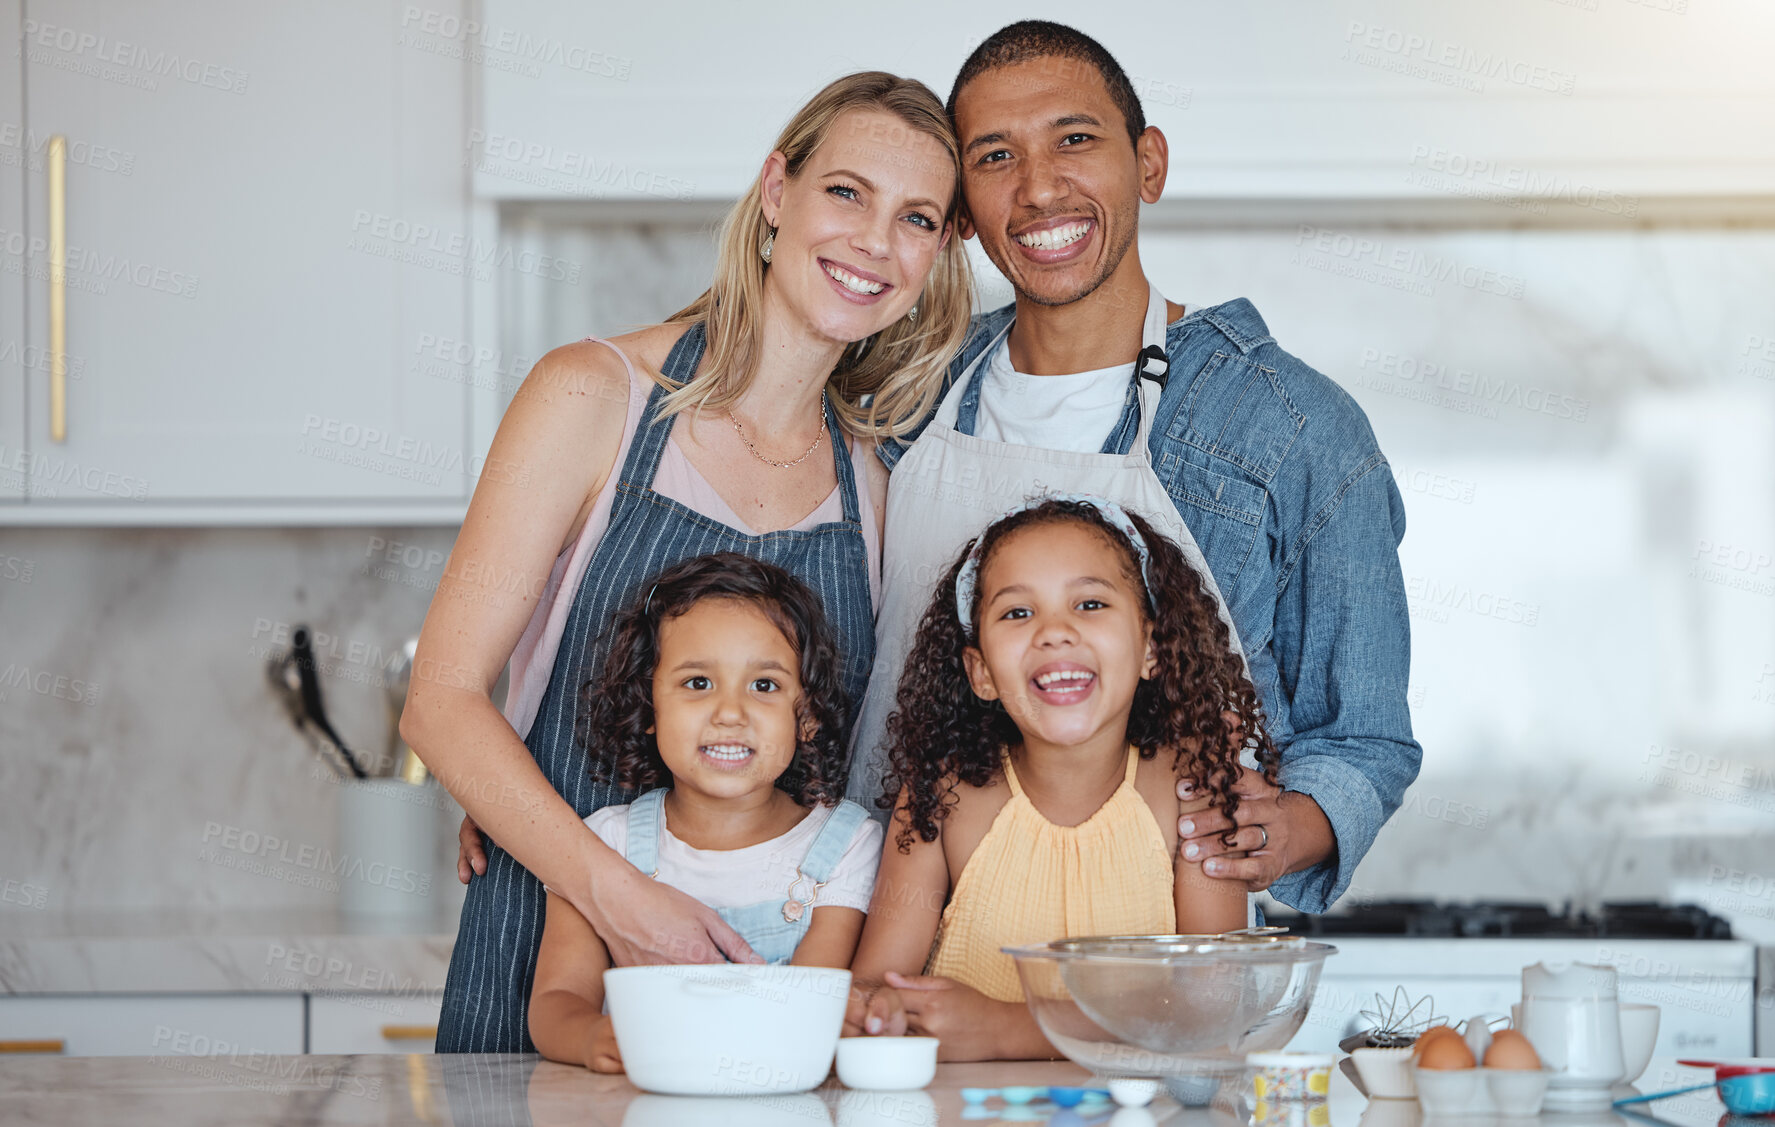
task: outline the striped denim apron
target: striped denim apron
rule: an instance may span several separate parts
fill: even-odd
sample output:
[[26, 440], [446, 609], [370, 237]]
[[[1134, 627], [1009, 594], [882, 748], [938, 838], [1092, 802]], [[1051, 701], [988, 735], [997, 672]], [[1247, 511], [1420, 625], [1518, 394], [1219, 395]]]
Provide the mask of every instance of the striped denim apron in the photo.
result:
[[[666, 390], [655, 387], [620, 473], [608, 527], [589, 561], [569, 615], [550, 680], [526, 742], [548, 780], [580, 816], [636, 796], [591, 778], [587, 751], [574, 740], [579, 688], [600, 671], [608, 649], [607, 624], [643, 583], [679, 560], [720, 551], [740, 552], [785, 568], [818, 592], [845, 656], [843, 681], [851, 702], [849, 721], [861, 705], [874, 652], [873, 615], [856, 479], [835, 411], [828, 406], [828, 424], [844, 519], [806, 530], [748, 534], [718, 522], [654, 491], [652, 484], [674, 420], [655, 417]], [[528, 1002], [542, 930], [545, 894], [540, 882], [495, 843], [487, 841], [487, 873], [471, 879], [446, 980], [436, 1052], [534, 1052], [527, 1028]], [[676, 383], [693, 378], [707, 343], [703, 325], [689, 328], [672, 349], [662, 371]]]

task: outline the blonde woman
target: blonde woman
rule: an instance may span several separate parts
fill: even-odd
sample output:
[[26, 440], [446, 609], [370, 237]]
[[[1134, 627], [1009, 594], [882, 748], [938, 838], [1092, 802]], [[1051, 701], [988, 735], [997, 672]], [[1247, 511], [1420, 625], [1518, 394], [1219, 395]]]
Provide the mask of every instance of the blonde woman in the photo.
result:
[[[971, 280], [955, 228], [960, 155], [941, 102], [921, 83], [874, 71], [837, 79], [793, 117], [722, 230], [715, 280], [701, 297], [666, 323], [619, 337], [562, 346], [540, 360], [506, 412], [487, 460], [510, 471], [482, 476], [421, 634], [401, 734], [468, 812], [464, 847], [473, 855], [476, 824], [490, 840], [470, 882], [448, 976], [437, 1051], [532, 1052], [526, 1017], [548, 888], [571, 902], [607, 941], [615, 964], [757, 959], [711, 908], [639, 872], [591, 831], [582, 819], [624, 796], [591, 777], [582, 724], [582, 687], [600, 671], [608, 622], [647, 577], [688, 556], [735, 550], [782, 566], [815, 588], [839, 635], [853, 718], [871, 667], [886, 478], [872, 440], [908, 431], [930, 411], [947, 366], [968, 332]], [[489, 692], [509, 660], [512, 678], [503, 715]]]

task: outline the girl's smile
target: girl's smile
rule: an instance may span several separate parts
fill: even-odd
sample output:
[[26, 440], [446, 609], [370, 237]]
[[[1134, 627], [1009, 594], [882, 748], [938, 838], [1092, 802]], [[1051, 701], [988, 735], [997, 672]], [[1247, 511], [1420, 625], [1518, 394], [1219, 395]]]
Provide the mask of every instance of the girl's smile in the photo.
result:
[[1038, 699], [1045, 703], [1060, 706], [1068, 706], [1085, 701], [1096, 688], [1097, 674], [1092, 670], [1073, 661], [1048, 662], [1037, 669], [1031, 680], [1032, 690]]
[[721, 744], [706, 744], [699, 747], [699, 753], [723, 769], [739, 766], [749, 762], [756, 753], [751, 747], [743, 744], [725, 743]]

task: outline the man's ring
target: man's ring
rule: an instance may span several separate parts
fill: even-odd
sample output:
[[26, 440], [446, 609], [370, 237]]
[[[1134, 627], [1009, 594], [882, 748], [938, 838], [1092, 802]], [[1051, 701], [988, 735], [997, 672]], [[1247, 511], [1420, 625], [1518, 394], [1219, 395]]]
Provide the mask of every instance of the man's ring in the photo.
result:
[[1257, 824], [1256, 827], [1262, 835], [1262, 838], [1259, 847], [1259, 852], [1267, 847], [1269, 837], [1267, 830], [1262, 824]]

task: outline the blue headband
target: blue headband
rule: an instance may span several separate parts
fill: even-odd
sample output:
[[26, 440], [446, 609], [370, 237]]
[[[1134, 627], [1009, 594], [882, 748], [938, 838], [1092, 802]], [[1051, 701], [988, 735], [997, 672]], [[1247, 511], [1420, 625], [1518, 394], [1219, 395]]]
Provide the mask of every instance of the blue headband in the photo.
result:
[[[1152, 601], [1148, 571], [1149, 551], [1146, 543], [1126, 511], [1114, 501], [1087, 494], [1068, 493], [1039, 496], [1002, 515], [994, 524], [1051, 501], [1063, 501], [1089, 505], [1096, 508], [1105, 521], [1125, 536], [1132, 546], [1138, 559], [1144, 592], [1151, 607]], [[984, 532], [975, 541], [956, 579], [955, 600], [957, 617], [965, 629], [972, 630], [972, 606], [975, 598], [981, 552], [986, 536]]]

